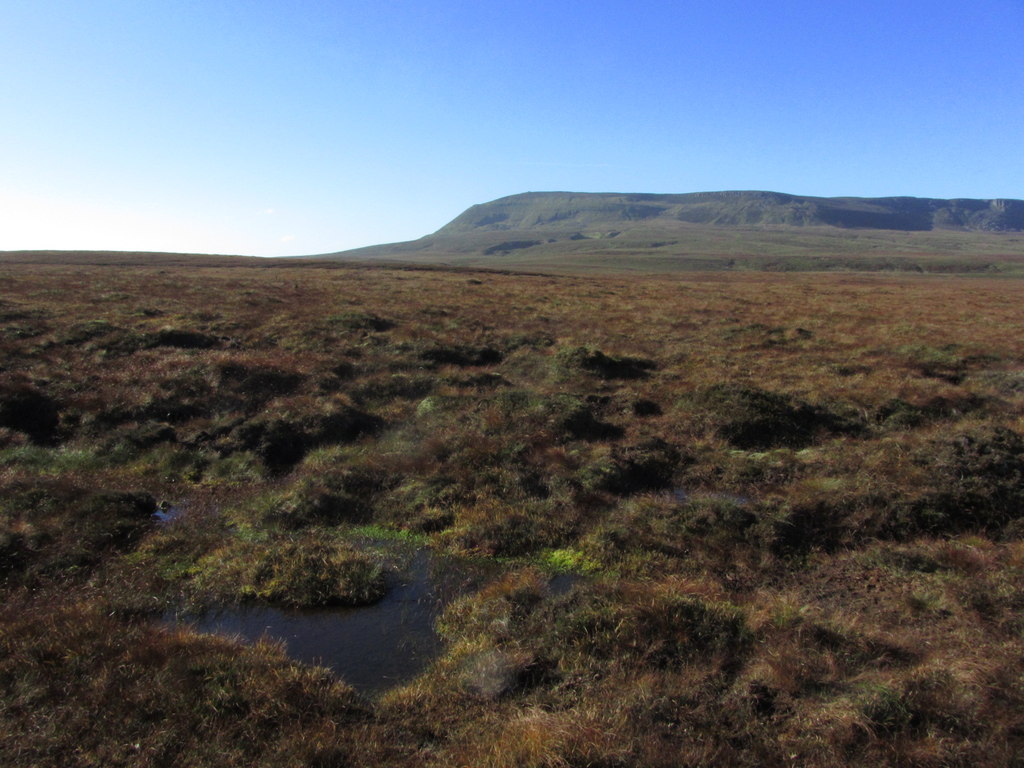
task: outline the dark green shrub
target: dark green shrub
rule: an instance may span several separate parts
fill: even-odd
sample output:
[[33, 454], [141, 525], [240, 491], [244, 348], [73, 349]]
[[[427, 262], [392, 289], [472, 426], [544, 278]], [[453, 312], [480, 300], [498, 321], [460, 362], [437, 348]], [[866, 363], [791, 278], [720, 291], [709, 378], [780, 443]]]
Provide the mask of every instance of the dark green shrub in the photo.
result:
[[557, 621], [553, 645], [573, 648], [595, 657], [616, 659], [627, 663], [658, 668], [672, 668], [716, 654], [736, 655], [749, 645], [751, 635], [744, 613], [733, 604], [679, 591], [671, 583], [646, 585], [622, 585], [613, 591], [597, 590], [577, 599]]
[[905, 698], [899, 691], [889, 687], [880, 685], [873, 688], [863, 703], [862, 708], [863, 713], [877, 734], [893, 734], [907, 729], [915, 722], [915, 715]]
[[996, 530], [1024, 515], [1024, 437], [1002, 426], [961, 433], [952, 438], [936, 441], [916, 459], [933, 474], [933, 487], [919, 498], [908, 502], [896, 520], [898, 526], [908, 530], [935, 533], [980, 529]]
[[657, 368], [656, 362], [648, 359], [628, 356], [615, 357], [588, 346], [582, 346], [571, 349], [563, 349], [556, 354], [556, 364], [561, 371], [567, 374], [584, 372], [605, 379], [637, 379], [647, 377], [651, 371]]
[[608, 440], [620, 438], [625, 433], [621, 427], [601, 420], [598, 415], [601, 408], [607, 404], [608, 399], [591, 396], [580, 398], [569, 396], [557, 396], [547, 403], [547, 408], [551, 414], [556, 429], [574, 439], [587, 440]]
[[699, 557], [721, 555], [733, 562], [741, 548], [747, 552], [751, 543], [756, 544], [760, 535], [759, 510], [745, 501], [709, 496], [694, 496], [680, 502], [668, 493], [635, 495], [623, 502], [615, 514], [589, 532], [586, 543], [587, 551], [602, 562], [613, 563], [625, 560], [650, 559], [665, 565], [672, 559], [691, 564]]
[[602, 420], [602, 413], [610, 402], [609, 398], [598, 396], [581, 396], [568, 394], [540, 395], [528, 390], [515, 389], [498, 392], [491, 401], [507, 422], [500, 427], [501, 432], [522, 433], [529, 430], [545, 430], [560, 439], [596, 440], [613, 439], [623, 436], [622, 428]]
[[683, 558], [690, 554], [691, 536], [687, 533], [678, 505], [664, 495], [643, 495], [632, 498], [624, 504], [620, 514], [606, 521], [590, 532], [585, 550], [603, 562], [616, 563], [631, 557], [645, 557], [655, 553], [658, 557]]
[[875, 421], [887, 428], [913, 428], [924, 422], [927, 415], [922, 408], [913, 405], [899, 398], [894, 398], [883, 404], [875, 413]]
[[695, 392], [688, 398], [689, 402], [704, 414], [719, 436], [738, 448], [749, 450], [757, 450], [778, 447], [802, 447], [812, 442], [818, 432], [855, 432], [858, 424], [843, 419], [827, 411], [795, 400], [789, 396], [742, 385], [718, 384]]
[[659, 404], [653, 401], [646, 399], [637, 399], [631, 403], [631, 408], [634, 415], [642, 417], [662, 415], [663, 411]]
[[530, 333], [513, 333], [505, 338], [503, 346], [509, 350], [513, 350], [522, 348], [533, 349], [541, 349], [550, 347], [555, 344], [555, 338], [548, 333], [540, 332], [534, 332]]
[[909, 366], [923, 376], [940, 379], [953, 384], [958, 384], [963, 380], [967, 366], [968, 360], [959, 354], [959, 346], [955, 344], [948, 344], [941, 347], [937, 347], [921, 344], [903, 346], [895, 351], [906, 356]]
[[350, 390], [352, 398], [361, 403], [372, 402], [388, 402], [395, 399], [405, 399], [410, 400], [422, 398], [431, 392], [435, 388], [437, 381], [436, 377], [423, 375], [414, 376], [403, 374], [394, 374], [386, 377], [363, 379], [359, 385]]
[[472, 501], [472, 491], [443, 472], [422, 477], [407, 478], [386, 493], [380, 509], [391, 523], [404, 527], [424, 529], [423, 525], [435, 530], [449, 526], [454, 518], [452, 510]]
[[171, 347], [185, 349], [208, 349], [222, 345], [222, 339], [195, 331], [172, 328], [163, 328], [156, 332], [148, 335], [144, 339], [144, 346], [149, 348], [162, 347]]
[[459, 541], [469, 549], [495, 556], [518, 557], [532, 552], [548, 543], [541, 527], [533, 517], [524, 512], [514, 512], [498, 516], [477, 524], [462, 534]]
[[933, 419], [950, 418], [977, 410], [985, 404], [985, 399], [973, 395], [969, 395], [956, 400], [941, 397], [932, 398], [917, 406], [899, 398], [893, 398], [881, 406], [875, 413], [875, 421], [887, 428], [913, 428]]
[[291, 394], [301, 385], [305, 377], [301, 374], [269, 367], [256, 367], [235, 363], [223, 363], [218, 368], [219, 388], [241, 398], [246, 407], [258, 407], [273, 398]]
[[0, 382], [0, 426], [25, 433], [33, 443], [44, 445], [51, 445], [57, 441], [59, 422], [59, 408], [55, 400], [28, 383], [12, 381]]
[[324, 444], [349, 442], [363, 435], [375, 432], [382, 426], [382, 421], [377, 417], [349, 406], [332, 406], [334, 410], [324, 413], [313, 413], [290, 417], [285, 415], [260, 417], [244, 422], [233, 431], [230, 438], [220, 446], [223, 453], [231, 453], [241, 449], [254, 452], [271, 471], [282, 471], [288, 469], [303, 458], [309, 450]]
[[492, 347], [477, 347], [466, 345], [443, 345], [439, 344], [419, 352], [419, 359], [431, 365], [452, 365], [462, 367], [493, 365], [501, 362], [504, 357], [500, 351]]
[[191, 580], [189, 589], [201, 606], [206, 606], [256, 600], [293, 607], [317, 607], [331, 605], [360, 605], [375, 602], [386, 593], [386, 581], [383, 566], [349, 544], [311, 532], [298, 534], [272, 535], [254, 540], [234, 539], [204, 552], [189, 570]]
[[393, 328], [395, 323], [371, 313], [356, 311], [349, 311], [327, 317], [327, 321], [330, 326], [344, 331], [364, 331], [383, 332]]
[[623, 495], [669, 487], [676, 471], [682, 464], [683, 458], [678, 448], [659, 438], [653, 438], [637, 444], [628, 446], [615, 446], [612, 451], [612, 465], [606, 468], [598, 485], [606, 490]]
[[120, 330], [105, 320], [98, 319], [75, 324], [58, 336], [58, 343], [70, 345], [79, 345], [92, 340], [109, 335]]
[[298, 528], [310, 525], [333, 525], [341, 523], [366, 523], [371, 519], [375, 497], [390, 485], [389, 478], [381, 473], [369, 469], [355, 467], [316, 476], [303, 478], [270, 514], [268, 518], [290, 528]]

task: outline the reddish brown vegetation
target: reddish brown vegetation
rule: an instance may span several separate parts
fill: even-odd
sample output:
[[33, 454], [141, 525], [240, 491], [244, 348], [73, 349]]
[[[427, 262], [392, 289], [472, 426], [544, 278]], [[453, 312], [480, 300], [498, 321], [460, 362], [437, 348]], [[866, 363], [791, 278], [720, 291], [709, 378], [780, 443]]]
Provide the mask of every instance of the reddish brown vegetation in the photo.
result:
[[[0, 265], [0, 569], [5, 597], [0, 626], [0, 762], [6, 765], [877, 765], [1014, 765], [1024, 747], [1024, 355], [1018, 282], [983, 278], [749, 274], [587, 278], [401, 269], [219, 266]], [[454, 554], [506, 558], [503, 577], [451, 605], [440, 623], [448, 649], [423, 676], [370, 702], [324, 671], [293, 665], [276, 649], [158, 628], [153, 619], [168, 607], [250, 599], [289, 604], [362, 602], [380, 594], [382, 567], [351, 532], [368, 523]], [[588, 574], [566, 594], [552, 594], [540, 568], [568, 567]], [[182, 518], [161, 526], [149, 516], [161, 499], [184, 506]]]

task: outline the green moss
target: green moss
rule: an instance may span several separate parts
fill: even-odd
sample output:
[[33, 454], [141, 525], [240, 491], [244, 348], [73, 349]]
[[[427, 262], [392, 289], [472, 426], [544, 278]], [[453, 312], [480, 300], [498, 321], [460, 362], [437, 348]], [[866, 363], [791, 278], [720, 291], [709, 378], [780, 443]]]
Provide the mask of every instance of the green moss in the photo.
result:
[[424, 546], [429, 542], [429, 538], [426, 534], [405, 529], [395, 528], [379, 525], [359, 525], [351, 527], [349, 531], [352, 536], [366, 538], [372, 540], [379, 540], [403, 542], [420, 546]]
[[561, 548], [544, 551], [540, 557], [540, 561], [547, 567], [558, 572], [577, 573], [594, 573], [600, 569], [600, 564], [595, 560], [580, 550], [572, 548]]

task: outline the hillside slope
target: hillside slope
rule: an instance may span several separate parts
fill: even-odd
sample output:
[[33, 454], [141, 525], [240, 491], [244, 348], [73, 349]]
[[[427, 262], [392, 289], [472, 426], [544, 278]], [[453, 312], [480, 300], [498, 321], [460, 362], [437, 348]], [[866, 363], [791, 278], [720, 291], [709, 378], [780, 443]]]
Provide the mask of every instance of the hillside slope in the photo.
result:
[[758, 191], [727, 191], [671, 195], [641, 194], [579, 194], [556, 192], [520, 194], [473, 206], [440, 230], [437, 234], [453, 234], [480, 230], [495, 231], [531, 229], [543, 227], [626, 225], [642, 221], [662, 223], [677, 222], [723, 226], [759, 226], [867, 228], [903, 231], [954, 230], [981, 231], [1021, 231], [1024, 227], [1024, 200], [937, 199], [906, 197], [868, 198], [819, 198]]
[[681, 269], [893, 269], [915, 271], [1000, 271], [1024, 269], [1024, 201], [897, 197], [877, 198], [819, 198], [768, 192], [723, 191], [673, 195], [597, 193], [539, 192], [514, 195], [471, 207], [436, 232], [421, 239], [325, 255], [329, 258], [364, 260], [396, 260], [513, 268], [636, 271], [675, 271]]

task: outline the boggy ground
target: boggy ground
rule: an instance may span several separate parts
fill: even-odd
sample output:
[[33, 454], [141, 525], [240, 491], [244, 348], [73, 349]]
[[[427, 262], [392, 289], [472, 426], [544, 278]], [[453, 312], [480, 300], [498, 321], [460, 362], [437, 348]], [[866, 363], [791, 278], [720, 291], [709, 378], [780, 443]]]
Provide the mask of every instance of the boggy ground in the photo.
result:
[[[974, 277], [737, 274], [651, 278], [555, 277], [455, 271], [355, 268], [77, 266], [0, 264], [0, 574], [0, 763], [12, 766], [314, 765], [529, 766], [1020, 765], [1024, 742], [1024, 340], [1020, 330], [1021, 282]], [[364, 542], [389, 534], [459, 556], [501, 559], [504, 575], [448, 607], [439, 624], [448, 649], [422, 677], [372, 700], [322, 670], [294, 664], [270, 643], [248, 647], [155, 622], [165, 610], [249, 601], [298, 606], [371, 603], [388, 588], [388, 562]], [[547, 575], [561, 569], [587, 574], [567, 594], [552, 594]], [[166, 524], [151, 515], [161, 501], [184, 511]]]

